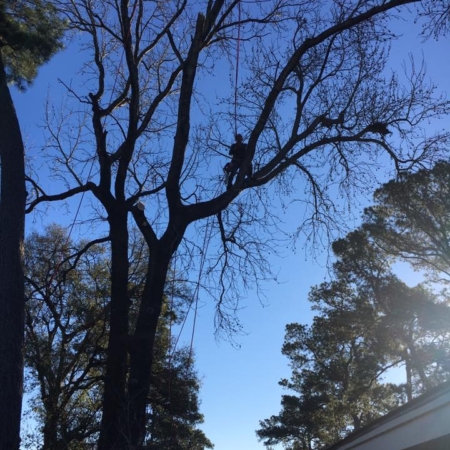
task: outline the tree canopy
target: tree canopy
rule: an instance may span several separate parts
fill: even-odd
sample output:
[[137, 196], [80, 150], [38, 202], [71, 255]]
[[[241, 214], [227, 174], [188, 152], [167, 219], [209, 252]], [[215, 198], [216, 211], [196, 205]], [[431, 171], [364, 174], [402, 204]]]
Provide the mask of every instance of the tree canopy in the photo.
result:
[[0, 5], [0, 49], [8, 83], [12, 83], [21, 89], [25, 88], [36, 77], [38, 68], [49, 60], [56, 52], [62, 48], [62, 40], [65, 24], [54, 5], [50, 1], [34, 0], [1, 0]]
[[[308, 297], [316, 313], [312, 325], [288, 324], [282, 352], [289, 358], [292, 371], [291, 380], [282, 380], [280, 384], [296, 394], [282, 396], [281, 413], [261, 422], [257, 434], [266, 446], [282, 443], [287, 449], [309, 449], [331, 444], [402, 403], [447, 380], [450, 374], [448, 359], [450, 354], [449, 299], [447, 291], [438, 289], [438, 294], [422, 283], [410, 288], [393, 273], [393, 264], [401, 258], [411, 263], [413, 267], [427, 269], [431, 280], [442, 280], [442, 272], [447, 273], [443, 249], [448, 202], [446, 196], [450, 166], [447, 161], [440, 161], [433, 168], [402, 175], [399, 179], [388, 182], [375, 192], [376, 205], [365, 210], [362, 226], [345, 237], [334, 242], [332, 246], [336, 259], [333, 265], [333, 280], [312, 288]], [[395, 383], [384, 381], [392, 367], [404, 371], [403, 381]]]
[[404, 174], [400, 178], [389, 182], [376, 191], [374, 197], [375, 205], [365, 210], [364, 217], [364, 228], [376, 241], [381, 248], [395, 256], [411, 264], [418, 270], [425, 270], [433, 281], [449, 282], [450, 272], [449, 230], [450, 216], [450, 164], [446, 159], [434, 165], [431, 169], [423, 169], [413, 173]]

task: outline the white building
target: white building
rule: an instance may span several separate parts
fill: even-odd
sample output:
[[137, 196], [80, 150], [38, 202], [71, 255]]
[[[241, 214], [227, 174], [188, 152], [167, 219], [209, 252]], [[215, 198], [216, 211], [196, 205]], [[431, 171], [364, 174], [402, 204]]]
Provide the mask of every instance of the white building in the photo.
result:
[[431, 390], [353, 433], [344, 439], [325, 450], [450, 450], [450, 381]]

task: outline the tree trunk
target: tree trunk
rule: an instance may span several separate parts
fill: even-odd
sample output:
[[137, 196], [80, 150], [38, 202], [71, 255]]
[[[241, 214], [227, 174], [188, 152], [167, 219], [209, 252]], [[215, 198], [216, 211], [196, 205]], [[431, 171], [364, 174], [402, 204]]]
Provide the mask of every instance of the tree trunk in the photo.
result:
[[[126, 450], [140, 448], [145, 438], [147, 421], [146, 410], [151, 379], [151, 370], [157, 326], [163, 303], [165, 283], [172, 255], [180, 241], [178, 235], [164, 238], [152, 248], [146, 282], [142, 296], [135, 330], [131, 338], [129, 332], [129, 302], [127, 289], [128, 285], [128, 239], [126, 211], [117, 219], [109, 217], [112, 259], [111, 282], [111, 303], [110, 336], [107, 357], [103, 415], [98, 450]], [[177, 229], [178, 231], [184, 226], [180, 225]]]
[[412, 368], [416, 370], [422, 383], [425, 391], [430, 388], [430, 384], [427, 377], [425, 373], [424, 367], [417, 354], [413, 338], [410, 336], [408, 336], [408, 347], [411, 359]]
[[0, 216], [0, 364], [0, 450], [18, 450], [20, 443], [20, 425], [23, 383], [23, 360], [22, 351], [24, 336], [24, 308], [23, 245], [25, 205], [26, 198], [24, 164], [24, 148], [18, 121], [7, 84], [3, 62], [0, 55]]
[[155, 339], [159, 317], [161, 312], [164, 295], [164, 288], [172, 252], [160, 247], [157, 255], [153, 254], [149, 263], [149, 269], [143, 293], [136, 327], [130, 347], [130, 374], [128, 391], [129, 395], [130, 413], [129, 421], [131, 425], [132, 448], [138, 448], [143, 445], [146, 432], [146, 409], [151, 379], [151, 371]]
[[406, 377], [406, 388], [407, 400], [408, 402], [412, 400], [413, 399], [412, 388], [412, 375], [411, 360], [407, 349], [405, 349], [404, 354], [405, 363]]
[[110, 328], [104, 388], [103, 411], [98, 450], [121, 450], [128, 449], [129, 424], [127, 422], [126, 412], [128, 408], [126, 401], [126, 385], [128, 366], [129, 312], [130, 303], [128, 297], [128, 244], [127, 211], [123, 205], [121, 208], [117, 207], [115, 213], [110, 212], [109, 217], [111, 244], [111, 292], [110, 315]]
[[41, 450], [63, 450], [63, 444], [58, 438], [58, 431], [57, 427], [58, 421], [58, 407], [53, 401], [52, 404], [47, 408], [47, 412], [45, 422], [43, 429], [43, 445]]

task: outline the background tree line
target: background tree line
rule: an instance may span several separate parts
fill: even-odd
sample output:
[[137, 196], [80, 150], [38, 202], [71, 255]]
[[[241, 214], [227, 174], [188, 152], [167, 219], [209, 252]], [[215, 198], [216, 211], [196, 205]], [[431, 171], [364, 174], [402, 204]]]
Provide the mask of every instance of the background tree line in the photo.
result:
[[[30, 397], [27, 416], [29, 423], [34, 423], [24, 441], [23, 448], [50, 450], [79, 450], [96, 448], [100, 427], [108, 328], [108, 317], [110, 313], [110, 274], [108, 250], [104, 245], [89, 245], [85, 242], [74, 243], [66, 229], [53, 225], [46, 228], [44, 232], [31, 234], [26, 240], [25, 263], [26, 324], [25, 347], [26, 386]], [[170, 331], [182, 322], [192, 300], [192, 292], [182, 283], [175, 281], [175, 273], [168, 283], [163, 315], [157, 334], [158, 348], [153, 369], [152, 383], [147, 402], [147, 410], [145, 449], [201, 450], [214, 447], [197, 426], [204, 421], [199, 409], [199, 396], [200, 382], [194, 366], [193, 350], [187, 346], [175, 348], [176, 338]], [[147, 256], [145, 247], [136, 235], [130, 257], [131, 275], [128, 290], [128, 297], [134, 315], [139, 306], [139, 293], [143, 286], [143, 262]]]
[[[429, 389], [449, 379], [450, 373], [450, 299], [449, 295], [450, 165], [449, 161], [440, 161], [433, 168], [405, 174], [379, 188], [374, 195], [374, 206], [365, 209], [361, 226], [332, 244], [335, 260], [332, 269], [332, 280], [311, 288], [309, 299], [316, 314], [310, 326], [294, 323], [287, 325], [282, 352], [288, 357], [292, 371], [291, 379], [282, 379], [279, 384], [294, 393], [282, 397], [280, 413], [260, 422], [261, 427], [256, 433], [267, 447], [281, 443], [289, 450], [309, 450], [323, 447], [331, 444]], [[408, 264], [411, 269], [421, 272], [425, 280], [411, 288], [395, 274], [394, 265], [399, 261]], [[396, 376], [392, 383], [393, 368]]]

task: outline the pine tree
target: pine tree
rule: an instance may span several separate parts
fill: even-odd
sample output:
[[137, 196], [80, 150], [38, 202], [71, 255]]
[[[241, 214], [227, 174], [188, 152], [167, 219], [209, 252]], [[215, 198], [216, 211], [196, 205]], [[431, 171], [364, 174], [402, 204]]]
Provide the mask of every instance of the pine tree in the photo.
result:
[[[363, 230], [359, 229], [332, 243], [337, 260], [333, 266], [334, 280], [312, 288], [308, 297], [316, 314], [311, 326], [296, 324], [288, 324], [282, 352], [289, 358], [292, 374], [290, 380], [283, 380], [279, 383], [296, 395], [283, 395], [282, 408], [279, 414], [261, 422], [257, 434], [266, 446], [282, 443], [288, 449], [302, 449], [309, 450], [329, 445], [341, 439], [351, 431], [356, 430], [408, 400], [445, 380], [450, 374], [450, 368], [446, 362], [450, 353], [450, 334], [448, 326], [448, 309], [443, 298], [439, 298], [422, 286], [409, 287], [391, 272], [394, 259], [374, 245]], [[405, 382], [396, 385], [383, 382], [383, 377], [393, 367], [405, 369]]]
[[24, 291], [22, 257], [26, 192], [25, 188], [24, 147], [17, 117], [7, 83], [13, 83], [21, 89], [35, 77], [38, 66], [47, 61], [55, 51], [61, 47], [62, 23], [49, 3], [36, 0], [1, 0], [0, 5], [0, 209], [0, 356], [2, 362], [0, 369], [0, 449], [14, 450], [19, 448], [23, 369], [22, 348], [24, 329]]
[[390, 254], [412, 264], [415, 269], [424, 270], [432, 281], [449, 282], [450, 278], [450, 260], [449, 241], [448, 237], [450, 230], [450, 161], [440, 161], [430, 169], [422, 169], [414, 173], [406, 173], [402, 177], [390, 181], [378, 189], [374, 195], [374, 205], [365, 209], [363, 227], [376, 242], [379, 248], [386, 254]]

